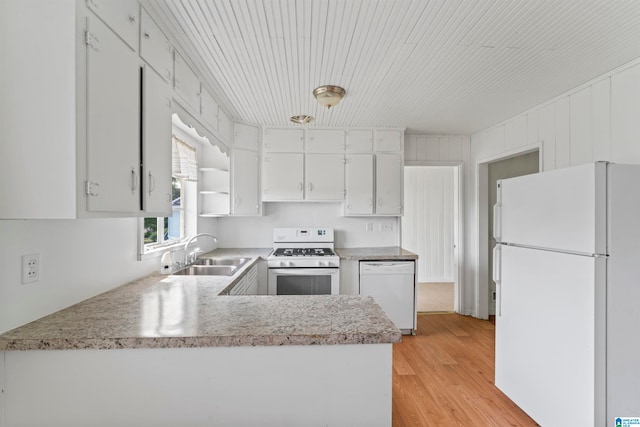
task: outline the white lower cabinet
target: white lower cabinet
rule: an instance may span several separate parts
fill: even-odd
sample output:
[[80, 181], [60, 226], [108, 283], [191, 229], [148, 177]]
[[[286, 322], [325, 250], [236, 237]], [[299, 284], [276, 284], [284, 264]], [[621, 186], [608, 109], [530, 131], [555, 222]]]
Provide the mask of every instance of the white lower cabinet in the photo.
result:
[[258, 269], [257, 265], [253, 265], [249, 270], [246, 275], [247, 279], [246, 294], [249, 295], [258, 295]]
[[257, 265], [254, 265], [244, 274], [229, 292], [229, 295], [258, 295]]

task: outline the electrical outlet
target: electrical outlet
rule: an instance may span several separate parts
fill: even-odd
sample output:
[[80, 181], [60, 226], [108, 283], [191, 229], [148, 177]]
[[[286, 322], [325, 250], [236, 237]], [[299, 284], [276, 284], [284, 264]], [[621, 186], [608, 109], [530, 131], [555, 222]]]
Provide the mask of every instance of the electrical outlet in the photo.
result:
[[372, 232], [373, 230], [373, 223], [371, 222], [367, 222], [366, 225], [365, 230], [368, 232]]
[[380, 224], [380, 231], [383, 232], [392, 232], [393, 230], [393, 224], [391, 223], [384, 223]]
[[23, 284], [35, 282], [39, 280], [40, 276], [40, 253], [24, 255], [22, 257], [22, 282]]

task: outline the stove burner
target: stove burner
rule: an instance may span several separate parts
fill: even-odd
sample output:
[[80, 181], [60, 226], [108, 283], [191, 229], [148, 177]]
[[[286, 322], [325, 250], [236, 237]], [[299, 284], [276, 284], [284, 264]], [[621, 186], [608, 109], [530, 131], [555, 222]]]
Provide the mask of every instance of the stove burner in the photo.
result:
[[280, 256], [284, 257], [288, 256], [292, 257], [301, 256], [334, 256], [335, 254], [332, 249], [326, 248], [279, 248], [274, 251], [273, 256]]

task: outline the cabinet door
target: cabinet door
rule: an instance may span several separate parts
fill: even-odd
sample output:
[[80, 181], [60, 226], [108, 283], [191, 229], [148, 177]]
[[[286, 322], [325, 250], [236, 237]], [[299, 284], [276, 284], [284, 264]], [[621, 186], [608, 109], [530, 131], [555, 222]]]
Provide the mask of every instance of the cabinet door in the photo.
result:
[[171, 200], [172, 174], [172, 152], [171, 137], [172, 133], [171, 104], [171, 90], [169, 84], [148, 66], [143, 68], [143, 101], [142, 105], [143, 111], [143, 177], [142, 181], [143, 201], [143, 208], [146, 214], [152, 214], [152, 216], [170, 216], [172, 211]]
[[140, 203], [140, 130], [139, 115], [140, 107], [140, 70], [138, 56], [118, 37], [98, 19], [89, 16], [88, 22], [87, 51], [87, 164], [88, 198], [87, 209], [91, 211], [118, 212], [139, 212], [141, 208]]
[[176, 50], [174, 53], [174, 87], [176, 91], [180, 96], [192, 110], [199, 113], [200, 109], [200, 82], [197, 76], [185, 62], [181, 55]]
[[255, 126], [252, 126], [241, 123], [234, 123], [234, 147], [240, 148], [244, 148], [255, 151], [259, 151], [259, 128]]
[[232, 213], [235, 215], [258, 215], [260, 211], [259, 200], [259, 156], [257, 152], [234, 148], [232, 158], [232, 174], [233, 180], [232, 197]]
[[373, 131], [369, 130], [351, 130], [347, 132], [346, 147], [346, 151], [349, 153], [371, 153], [373, 150]]
[[219, 134], [225, 144], [229, 146], [231, 145], [233, 136], [233, 122], [222, 109], [218, 109], [218, 122], [219, 126], [218, 128]]
[[131, 0], [87, 0], [87, 6], [98, 16], [133, 50], [137, 50], [139, 30], [138, 22], [139, 10], [138, 2]]
[[172, 76], [173, 64], [172, 49], [168, 38], [164, 35], [160, 29], [143, 9], [141, 11], [141, 26], [140, 31], [141, 35], [140, 50], [141, 57], [167, 82], [171, 82]]
[[378, 152], [399, 152], [403, 151], [403, 132], [399, 130], [376, 130], [375, 143], [375, 150]]
[[302, 200], [304, 192], [303, 173], [303, 167], [304, 155], [301, 153], [268, 153], [264, 155], [263, 166], [263, 201], [271, 201]]
[[200, 113], [202, 117], [212, 130], [217, 132], [219, 128], [218, 117], [218, 105], [216, 101], [206, 89], [202, 88], [200, 96]]
[[254, 265], [247, 273], [247, 286], [246, 295], [258, 295], [258, 290], [257, 265]]
[[376, 154], [376, 214], [381, 215], [402, 215], [402, 159], [400, 154]]
[[345, 211], [345, 215], [372, 214], [374, 206], [373, 184], [374, 180], [373, 159], [373, 154], [352, 154], [347, 155], [345, 169], [346, 198]]
[[345, 149], [345, 131], [341, 130], [306, 130], [305, 151], [309, 153], [343, 153]]
[[306, 154], [305, 165], [306, 200], [344, 200], [344, 155], [340, 154]]
[[304, 139], [303, 130], [295, 129], [265, 129], [263, 136], [263, 143], [264, 151], [271, 152], [303, 152], [303, 145]]

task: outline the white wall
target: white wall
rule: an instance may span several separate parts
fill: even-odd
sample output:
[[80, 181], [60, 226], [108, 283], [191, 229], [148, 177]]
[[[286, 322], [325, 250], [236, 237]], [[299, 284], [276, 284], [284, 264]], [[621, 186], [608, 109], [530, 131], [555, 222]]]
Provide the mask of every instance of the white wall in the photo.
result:
[[474, 305], [477, 289], [482, 287], [486, 270], [484, 252], [479, 237], [480, 220], [479, 209], [483, 206], [478, 191], [478, 175], [479, 165], [491, 160], [509, 156], [532, 147], [540, 146], [542, 153], [542, 170], [549, 170], [601, 160], [623, 163], [640, 163], [640, 58], [495, 126], [478, 132], [471, 136], [470, 168], [467, 183], [465, 232], [468, 251], [465, 251], [464, 314], [482, 315]]
[[[263, 216], [259, 217], [223, 217], [218, 219], [218, 247], [269, 248], [273, 246], [273, 227], [318, 227], [335, 228], [335, 247], [346, 247], [395, 246], [399, 245], [399, 222], [397, 217], [344, 217], [342, 203], [286, 203], [264, 203]], [[381, 225], [391, 225], [391, 231], [381, 231]], [[367, 222], [372, 224], [373, 231], [367, 231]]]
[[[159, 268], [159, 261], [155, 259], [143, 262], [137, 261], [137, 220], [132, 218], [120, 219], [50, 220], [0, 220], [0, 269], [2, 276], [0, 284], [0, 333], [41, 317], [77, 302], [145, 275]], [[33, 253], [40, 253], [40, 281], [21, 285], [21, 256]]]

